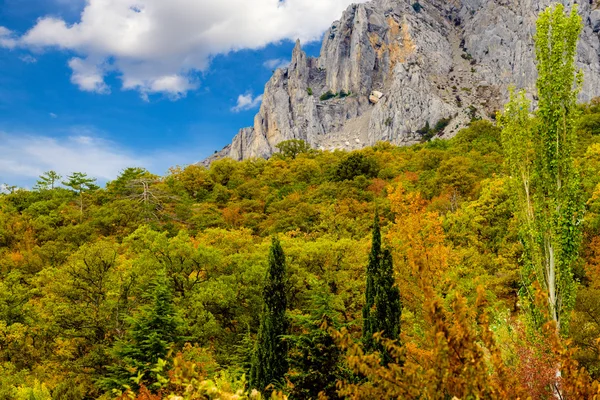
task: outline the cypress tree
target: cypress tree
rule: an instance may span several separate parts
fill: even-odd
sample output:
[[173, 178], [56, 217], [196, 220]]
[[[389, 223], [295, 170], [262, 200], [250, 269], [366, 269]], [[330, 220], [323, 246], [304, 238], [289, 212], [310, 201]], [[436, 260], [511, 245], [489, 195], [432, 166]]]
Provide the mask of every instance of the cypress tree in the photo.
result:
[[282, 336], [288, 334], [288, 321], [286, 315], [287, 302], [285, 288], [285, 281], [286, 271], [285, 256], [278, 239], [273, 237], [269, 257], [269, 263], [263, 295], [264, 302], [255, 351], [252, 362], [250, 377], [250, 386], [264, 392], [268, 392], [267, 387], [272, 384], [276, 384], [282, 380], [288, 369], [287, 355], [288, 347]]
[[[377, 331], [383, 331], [382, 337], [392, 340], [396, 340], [399, 338], [400, 328], [401, 306], [399, 289], [395, 286], [393, 271], [393, 262], [391, 253], [388, 249], [384, 249], [382, 254], [376, 289], [375, 302], [375, 319], [377, 326]], [[381, 346], [379, 346], [383, 357], [384, 364], [390, 363], [391, 359], [389, 353]]]
[[373, 310], [375, 303], [377, 273], [378, 273], [381, 254], [381, 236], [378, 211], [376, 209], [372, 231], [372, 245], [367, 268], [367, 273], [365, 297], [365, 304], [363, 308], [363, 345], [366, 351], [371, 351], [374, 349], [373, 334], [378, 332]]
[[381, 236], [378, 213], [376, 210], [372, 234], [372, 246], [367, 269], [366, 300], [363, 310], [363, 344], [366, 351], [379, 350], [383, 356], [383, 362], [387, 364], [390, 360], [390, 356], [383, 347], [375, 344], [373, 338], [373, 333], [382, 332], [383, 337], [392, 340], [399, 339], [400, 327], [401, 305], [399, 290], [395, 285], [393, 273], [393, 262], [391, 252], [387, 249], [381, 250]]

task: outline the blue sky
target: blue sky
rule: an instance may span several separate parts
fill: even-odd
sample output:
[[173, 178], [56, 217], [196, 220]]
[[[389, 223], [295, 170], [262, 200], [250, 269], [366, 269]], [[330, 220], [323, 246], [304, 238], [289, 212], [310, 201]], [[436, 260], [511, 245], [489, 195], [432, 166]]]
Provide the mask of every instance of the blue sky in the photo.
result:
[[[130, 166], [143, 166], [158, 174], [164, 174], [170, 166], [191, 164], [200, 160], [226, 145], [240, 128], [251, 125], [260, 103], [260, 97], [274, 67], [285, 64], [290, 58], [295, 38], [301, 39], [308, 54], [318, 56], [321, 35], [351, 2], [346, 0], [252, 0], [175, 0], [171, 9], [162, 10], [163, 0], [0, 0], [0, 160], [0, 182], [30, 187], [39, 173], [53, 168], [63, 174], [82, 170], [104, 182], [115, 177], [120, 169]], [[248, 3], [253, 3], [252, 9], [244, 9]]]

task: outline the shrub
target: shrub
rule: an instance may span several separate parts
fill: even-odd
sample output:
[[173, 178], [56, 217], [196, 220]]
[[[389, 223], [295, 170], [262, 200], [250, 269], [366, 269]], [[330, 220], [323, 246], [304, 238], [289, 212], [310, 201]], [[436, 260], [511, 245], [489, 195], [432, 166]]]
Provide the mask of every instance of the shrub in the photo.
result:
[[372, 178], [378, 176], [379, 168], [375, 159], [368, 157], [361, 153], [351, 153], [342, 160], [335, 168], [333, 172], [332, 179], [334, 181], [341, 181], [352, 180], [357, 177], [362, 175], [368, 178]]
[[324, 101], [328, 100], [337, 96], [338, 95], [334, 93], [330, 90], [328, 90], [328, 91], [321, 95], [319, 99], [322, 101]]

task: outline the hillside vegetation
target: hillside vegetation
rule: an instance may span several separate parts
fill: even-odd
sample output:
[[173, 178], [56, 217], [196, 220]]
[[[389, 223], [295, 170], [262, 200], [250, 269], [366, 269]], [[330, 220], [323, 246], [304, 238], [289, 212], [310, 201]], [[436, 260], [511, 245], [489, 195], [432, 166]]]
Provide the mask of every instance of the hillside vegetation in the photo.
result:
[[[476, 120], [449, 141], [435, 140], [405, 148], [383, 143], [353, 153], [316, 151], [299, 141], [282, 142], [275, 157], [238, 162], [223, 158], [207, 168], [195, 165], [173, 169], [162, 178], [139, 168], [129, 168], [102, 189], [82, 172], [62, 178], [49, 171], [32, 190], [12, 188], [0, 196], [0, 399], [214, 399], [279, 398], [303, 399], [454, 398], [598, 398], [600, 391], [600, 293], [600, 100], [570, 108], [561, 118], [573, 126], [569, 152], [539, 158], [553, 146], [541, 146], [543, 135], [527, 137], [528, 129], [547, 132], [555, 116], [551, 107], [573, 101], [573, 72], [567, 68], [566, 94], [561, 103], [540, 101], [537, 117], [530, 116], [524, 95], [514, 94], [497, 124]], [[546, 255], [535, 249], [562, 236], [556, 258], [559, 294], [536, 271]], [[564, 169], [558, 189], [544, 186], [541, 173]], [[531, 174], [532, 201], [521, 195], [523, 171]], [[557, 6], [549, 22], [571, 23]]]

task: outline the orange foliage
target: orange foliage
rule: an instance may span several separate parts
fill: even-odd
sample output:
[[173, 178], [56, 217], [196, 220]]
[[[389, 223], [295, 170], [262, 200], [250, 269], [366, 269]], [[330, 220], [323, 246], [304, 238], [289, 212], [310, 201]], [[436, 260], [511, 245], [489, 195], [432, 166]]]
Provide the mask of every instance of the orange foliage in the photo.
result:
[[427, 202], [417, 193], [407, 193], [400, 183], [388, 196], [392, 210], [396, 215], [396, 220], [387, 235], [388, 241], [393, 249], [393, 253], [395, 257], [394, 263], [400, 288], [405, 305], [415, 307], [422, 302], [424, 289], [438, 284], [443, 273], [447, 270], [450, 250], [444, 243], [445, 237], [440, 214], [427, 210]]
[[367, 382], [355, 383], [339, 383], [341, 394], [351, 399], [380, 399], [391, 398], [414, 399], [478, 398], [495, 399], [528, 399], [527, 393], [504, 363], [490, 328], [483, 288], [479, 287], [477, 301], [474, 309], [468, 307], [466, 299], [458, 294], [452, 302], [452, 311], [446, 311], [431, 291], [427, 290], [426, 318], [428, 323], [427, 346], [420, 361], [416, 361], [406, 357], [406, 347], [391, 341], [383, 341], [396, 361], [385, 366], [381, 366], [378, 354], [366, 354], [344, 333], [337, 335], [339, 342], [347, 351], [347, 361], [350, 368], [367, 378]]
[[233, 206], [231, 207], [227, 207], [222, 210], [222, 214], [225, 221], [229, 226], [234, 227], [238, 227], [242, 225], [243, 220], [243, 216], [239, 208], [241, 207]]
[[17, 265], [21, 263], [22, 262], [24, 258], [21, 252], [17, 251], [10, 253], [10, 258], [13, 263]]
[[600, 288], [600, 236], [595, 236], [597, 237], [593, 237], [587, 248], [586, 254], [587, 253], [585, 269], [588, 277], [591, 281], [591, 286], [595, 288]]
[[380, 195], [383, 190], [385, 189], [388, 184], [385, 180], [377, 178], [376, 177], [368, 187], [367, 190], [368, 190], [376, 194], [376, 195]]

